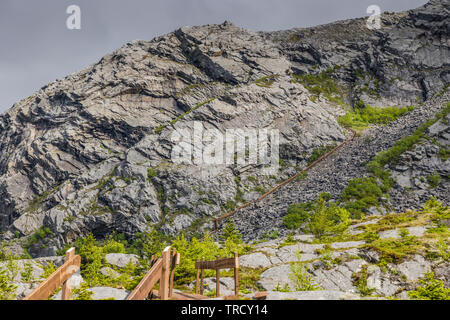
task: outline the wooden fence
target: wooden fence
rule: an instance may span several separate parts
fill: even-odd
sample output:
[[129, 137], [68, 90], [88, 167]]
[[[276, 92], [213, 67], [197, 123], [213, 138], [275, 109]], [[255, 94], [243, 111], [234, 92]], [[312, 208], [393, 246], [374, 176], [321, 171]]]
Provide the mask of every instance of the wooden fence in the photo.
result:
[[150, 269], [130, 295], [128, 296], [126, 300], [144, 300], [149, 296], [157, 282], [159, 281], [159, 295], [161, 300], [167, 300], [172, 296], [173, 292], [174, 273], [176, 265], [180, 264], [180, 254], [176, 252], [176, 249], [168, 246], [162, 253], [161, 258], [152, 257]]
[[48, 298], [53, 294], [55, 290], [62, 286], [62, 300], [70, 300], [71, 291], [70, 286], [70, 277], [80, 269], [81, 262], [81, 258], [79, 255], [75, 255], [75, 248], [71, 248], [66, 252], [65, 259], [65, 263], [60, 267], [43, 282], [34, 290], [22, 300], [44, 300]]
[[195, 263], [195, 268], [197, 269], [196, 284], [196, 288], [195, 290], [196, 294], [199, 294], [199, 278], [201, 272], [200, 287], [200, 295], [203, 295], [204, 289], [204, 269], [211, 269], [216, 271], [216, 297], [220, 297], [220, 269], [234, 268], [235, 292], [235, 296], [238, 297], [239, 279], [238, 275], [239, 269], [238, 255], [235, 251], [233, 258], [221, 258], [217, 257], [216, 261], [204, 261], [204, 258], [203, 258]]
[[347, 139], [337, 146], [328, 152], [321, 156], [316, 160], [310, 164], [305, 168], [286, 180], [282, 182], [265, 193], [255, 200], [249, 201], [233, 210], [218, 217], [213, 219], [213, 230], [211, 233], [215, 233], [219, 231], [219, 226], [222, 222], [224, 220], [235, 215], [239, 211], [248, 207], [251, 205], [263, 200], [269, 195], [273, 193], [285, 185], [290, 183], [303, 174], [315, 166], [320, 162], [324, 160], [330, 156], [349, 142], [353, 141], [356, 136], [356, 131], [350, 128], [347, 128], [352, 134], [350, 138]]

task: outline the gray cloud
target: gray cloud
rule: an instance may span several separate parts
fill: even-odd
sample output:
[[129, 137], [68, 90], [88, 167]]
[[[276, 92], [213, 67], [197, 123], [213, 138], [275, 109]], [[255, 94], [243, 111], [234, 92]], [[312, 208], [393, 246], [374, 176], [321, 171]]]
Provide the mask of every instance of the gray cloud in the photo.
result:
[[[93, 63], [106, 54], [134, 39], [149, 40], [156, 36], [170, 32], [184, 25], [198, 25], [218, 23], [228, 20], [239, 26], [254, 30], [269, 31], [311, 26], [349, 18], [365, 16], [367, 7], [372, 4], [378, 4], [383, 11], [400, 11], [417, 7], [424, 4], [427, 0], [281, 0], [128, 0], [41, 0], [37, 1], [21, 0], [1, 0], [0, 8], [0, 113], [9, 108], [16, 102], [30, 95], [41, 87], [52, 81], [77, 71]], [[82, 12], [82, 30], [67, 30], [65, 23], [67, 18], [66, 9], [71, 4], [80, 5]]]

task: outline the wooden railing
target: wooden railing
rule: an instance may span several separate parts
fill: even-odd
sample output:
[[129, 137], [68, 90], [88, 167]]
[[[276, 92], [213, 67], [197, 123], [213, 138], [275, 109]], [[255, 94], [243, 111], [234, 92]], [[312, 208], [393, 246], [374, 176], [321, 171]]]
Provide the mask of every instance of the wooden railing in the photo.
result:
[[172, 296], [173, 292], [174, 273], [176, 265], [180, 264], [180, 254], [176, 252], [176, 249], [168, 246], [162, 253], [161, 258], [157, 259], [152, 257], [150, 269], [130, 295], [128, 296], [126, 300], [145, 300], [151, 293], [158, 280], [160, 282], [159, 289], [159, 295], [161, 300], [167, 300]]
[[62, 300], [70, 300], [71, 291], [70, 286], [70, 279], [73, 274], [80, 270], [81, 261], [81, 257], [79, 255], [75, 255], [75, 248], [71, 248], [66, 252], [65, 259], [65, 263], [60, 267], [43, 282], [34, 290], [22, 300], [44, 300], [50, 297], [55, 291], [57, 289], [62, 286]]
[[201, 272], [200, 287], [200, 295], [203, 295], [204, 289], [204, 269], [211, 269], [216, 271], [216, 297], [220, 297], [220, 269], [225, 269], [234, 268], [235, 292], [235, 296], [238, 297], [239, 279], [238, 275], [239, 269], [238, 255], [235, 251], [233, 258], [221, 258], [217, 257], [216, 261], [204, 261], [204, 258], [203, 258], [195, 263], [195, 268], [197, 269], [196, 284], [195, 292], [199, 295], [199, 278]]
[[263, 200], [269, 195], [273, 193], [285, 185], [290, 183], [300, 176], [305, 173], [316, 165], [330, 156], [346, 144], [354, 140], [356, 136], [356, 131], [350, 128], [347, 128], [352, 134], [350, 138], [347, 139], [337, 146], [328, 152], [321, 156], [316, 160], [310, 164], [305, 168], [286, 180], [275, 186], [255, 200], [249, 201], [233, 210], [218, 217], [213, 219], [213, 229], [211, 233], [215, 233], [218, 232], [219, 226], [223, 220], [235, 215], [239, 211], [248, 207], [251, 205]]

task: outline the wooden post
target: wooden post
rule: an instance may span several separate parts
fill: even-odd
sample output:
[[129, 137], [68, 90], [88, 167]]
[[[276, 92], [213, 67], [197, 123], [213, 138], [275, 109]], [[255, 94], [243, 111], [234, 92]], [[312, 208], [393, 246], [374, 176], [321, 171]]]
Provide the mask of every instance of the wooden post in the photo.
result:
[[[71, 282], [71, 278], [69, 278], [63, 283], [62, 288], [62, 300], [70, 300], [71, 292], [71, 287], [70, 289]], [[65, 256], [65, 262], [69, 261], [69, 260], [75, 256], [75, 248], [73, 247], [66, 251]]]
[[180, 262], [180, 255], [181, 254], [177, 253], [176, 248], [173, 248], [173, 253], [171, 257], [171, 271], [169, 285], [169, 297], [171, 297], [173, 293], [174, 280], [174, 276], [176, 265], [178, 265]]
[[238, 253], [236, 252], [234, 253], [235, 265], [234, 269], [235, 287], [235, 294], [236, 298], [238, 296], [239, 288], [239, 277], [238, 279], [239, 266]]
[[170, 267], [170, 246], [169, 246], [164, 249], [164, 250], [162, 254], [162, 267], [160, 283], [160, 289], [159, 291], [161, 300], [168, 300], [169, 296], [169, 289]]
[[[216, 297], [219, 297], [220, 295], [220, 270], [217, 266], [216, 271]], [[217, 256], [216, 259], [216, 261], [219, 260], [219, 256]]]
[[217, 231], [218, 227], [218, 223], [217, 219], [214, 219], [214, 231]]
[[[197, 268], [196, 281], [195, 293], [198, 294], [199, 294], [199, 282], [200, 268]], [[200, 262], [200, 259], [197, 261]]]
[[[204, 291], [204, 270], [205, 269], [201, 268], [201, 277], [200, 290], [200, 294], [203, 295]], [[205, 260], [204, 256], [203, 258], [202, 256], [202, 262], [206, 261]]]

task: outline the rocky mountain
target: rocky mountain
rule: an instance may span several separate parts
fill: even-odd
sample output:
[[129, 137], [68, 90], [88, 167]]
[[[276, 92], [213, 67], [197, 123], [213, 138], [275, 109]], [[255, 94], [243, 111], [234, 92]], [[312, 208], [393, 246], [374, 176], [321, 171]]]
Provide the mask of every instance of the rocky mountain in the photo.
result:
[[[336, 199], [350, 179], [367, 175], [364, 164], [379, 152], [390, 148], [398, 140], [409, 135], [443, 108], [448, 101], [448, 85], [450, 78], [449, 4], [443, 0], [432, 0], [424, 6], [404, 13], [383, 13], [381, 29], [369, 30], [363, 18], [337, 22], [312, 28], [272, 32], [255, 32], [238, 27], [229, 22], [198, 27], [185, 27], [150, 41], [132, 41], [88, 68], [47, 85], [30, 97], [17, 103], [0, 117], [0, 219], [1, 240], [15, 253], [21, 255], [24, 246], [33, 257], [52, 256], [66, 244], [91, 232], [99, 238], [116, 231], [130, 238], [154, 225], [168, 235], [175, 235], [183, 231], [197, 232], [212, 228], [212, 219], [247, 201], [251, 201], [307, 165], [317, 150], [342, 143], [352, 134], [337, 121], [357, 104], [403, 107], [414, 105], [414, 110], [387, 125], [375, 126], [367, 130], [333, 156], [313, 169], [306, 179], [280, 189], [266, 200], [238, 212], [234, 220], [246, 239], [253, 240], [272, 230], [288, 233], [280, 221], [290, 204], [313, 200], [322, 192], [329, 192]], [[279, 130], [280, 169], [273, 174], [264, 169], [268, 166], [234, 164], [198, 165], [174, 163], [172, 153], [176, 145], [171, 136], [176, 131], [193, 129], [194, 122], [201, 122], [205, 130], [214, 129], [223, 134], [227, 129]], [[418, 208], [433, 194], [446, 204], [449, 199], [449, 162], [438, 157], [439, 147], [430, 142], [403, 155], [402, 162], [390, 169], [397, 182], [387, 206], [393, 211]], [[448, 122], [442, 121], [428, 130], [443, 145], [448, 145], [449, 130]], [[432, 190], [419, 178], [438, 171], [443, 178], [438, 187]], [[192, 140], [184, 146], [188, 151], [199, 147]]]

